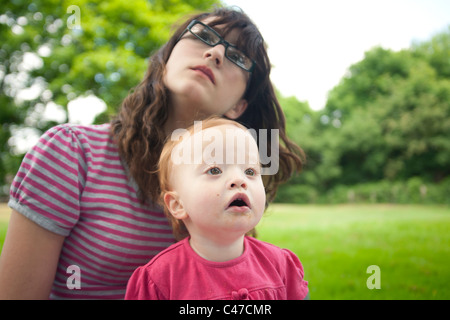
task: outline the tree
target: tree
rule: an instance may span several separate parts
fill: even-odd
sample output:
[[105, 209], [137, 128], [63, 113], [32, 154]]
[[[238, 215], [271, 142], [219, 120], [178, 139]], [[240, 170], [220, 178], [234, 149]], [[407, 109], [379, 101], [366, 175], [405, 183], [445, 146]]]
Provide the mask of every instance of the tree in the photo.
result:
[[380, 108], [379, 115], [380, 125], [383, 131], [384, 141], [388, 150], [386, 162], [384, 168], [384, 177], [391, 179], [405, 179], [417, 176], [423, 177], [427, 180], [438, 182], [450, 174], [450, 142], [448, 138], [450, 134], [450, 79], [439, 79], [435, 70], [428, 64], [424, 62], [418, 62], [411, 70], [409, 78], [398, 82], [393, 88], [394, 93], [378, 100], [374, 108]]
[[431, 40], [426, 42], [413, 44], [412, 48], [412, 52], [414, 56], [421, 58], [427, 61], [435, 70], [438, 78], [450, 79], [450, 24], [447, 28], [447, 32], [443, 32], [436, 35]]
[[280, 188], [278, 200], [289, 201], [296, 198], [303, 198], [310, 201], [337, 188], [378, 182], [384, 184], [379, 190], [395, 182], [420, 182], [438, 183], [450, 175], [450, 104], [450, 27], [447, 32], [435, 35], [430, 41], [414, 44], [411, 48], [396, 52], [378, 47], [366, 52], [364, 59], [351, 66], [339, 84], [331, 90], [325, 109], [314, 112], [302, 106], [300, 102], [285, 98], [280, 99], [286, 113], [289, 135], [306, 151], [307, 163], [304, 172]]
[[[16, 152], [11, 139], [13, 133], [32, 127], [39, 136], [45, 130], [59, 122], [67, 122], [67, 109], [68, 103], [78, 97], [94, 95], [106, 102], [108, 110], [95, 121], [107, 121], [109, 116], [114, 113], [129, 90], [139, 83], [145, 73], [149, 55], [163, 44], [169, 37], [171, 25], [184, 15], [193, 11], [210, 9], [218, 0], [136, 0], [132, 1], [118, 0], [103, 1], [71, 0], [58, 1], [54, 0], [39, 0], [31, 2], [23, 0], [3, 1], [0, 17], [0, 36], [2, 40], [0, 47], [0, 148], [0, 185], [9, 182], [17, 170], [23, 155]], [[44, 112], [53, 102], [66, 117], [58, 121], [43, 117]]]
[[395, 52], [377, 47], [367, 52], [363, 60], [350, 67], [349, 72], [331, 92], [322, 116], [328, 119], [321, 139], [322, 161], [317, 167], [319, 171], [323, 165], [335, 173], [323, 178], [328, 185], [344, 184], [348, 185], [383, 179], [402, 180], [418, 176], [430, 181], [439, 181], [449, 175], [450, 161], [450, 82], [450, 32], [437, 35], [428, 42], [415, 45], [411, 49]]

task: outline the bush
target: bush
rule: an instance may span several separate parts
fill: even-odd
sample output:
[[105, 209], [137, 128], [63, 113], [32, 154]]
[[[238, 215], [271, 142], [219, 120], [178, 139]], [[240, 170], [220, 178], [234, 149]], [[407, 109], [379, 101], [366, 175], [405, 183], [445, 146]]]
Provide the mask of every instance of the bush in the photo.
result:
[[297, 184], [295, 185], [285, 185], [280, 187], [277, 193], [276, 197], [275, 202], [282, 203], [295, 203], [299, 204], [316, 203], [319, 198], [319, 193], [314, 187], [306, 185]]
[[427, 182], [419, 177], [414, 177], [404, 181], [391, 181], [383, 180], [376, 182], [360, 184], [349, 186], [343, 185], [339, 185], [326, 192], [321, 193], [312, 186], [304, 185], [290, 185], [280, 186], [275, 202], [292, 203], [304, 204], [305, 203], [390, 203], [407, 204], [450, 204], [450, 177], [442, 181], [438, 184]]

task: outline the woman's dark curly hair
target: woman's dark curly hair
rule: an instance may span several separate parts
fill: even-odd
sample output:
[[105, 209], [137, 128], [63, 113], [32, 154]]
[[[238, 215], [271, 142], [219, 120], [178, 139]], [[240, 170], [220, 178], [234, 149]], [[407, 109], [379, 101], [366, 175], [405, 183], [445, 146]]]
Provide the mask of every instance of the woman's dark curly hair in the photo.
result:
[[[251, 75], [244, 97], [248, 103], [246, 110], [239, 118], [235, 120], [247, 127], [257, 130], [266, 128], [269, 135], [272, 129], [278, 129], [280, 141], [279, 150], [279, 169], [276, 174], [264, 176], [264, 180], [268, 202], [274, 199], [279, 184], [288, 180], [294, 172], [300, 172], [304, 161], [304, 152], [286, 136], [284, 115], [269, 77], [271, 66], [264, 41], [258, 29], [245, 13], [236, 9], [224, 8], [219, 8], [211, 12], [203, 13], [192, 16], [176, 30], [168, 42], [151, 56], [147, 72], [143, 80], [124, 100], [120, 111], [111, 124], [111, 133], [118, 146], [120, 154], [126, 163], [130, 174], [138, 185], [140, 200], [144, 203], [149, 200], [156, 204], [160, 191], [158, 177], [156, 173], [160, 154], [167, 137], [164, 126], [168, 118], [169, 102], [168, 90], [163, 83], [163, 78], [167, 61], [180, 36], [192, 19], [203, 20], [209, 17], [214, 17], [209, 26], [220, 26], [220, 33], [224, 36], [236, 28], [240, 31], [236, 45], [247, 55], [256, 61], [256, 66]], [[268, 136], [268, 142], [272, 141]]]

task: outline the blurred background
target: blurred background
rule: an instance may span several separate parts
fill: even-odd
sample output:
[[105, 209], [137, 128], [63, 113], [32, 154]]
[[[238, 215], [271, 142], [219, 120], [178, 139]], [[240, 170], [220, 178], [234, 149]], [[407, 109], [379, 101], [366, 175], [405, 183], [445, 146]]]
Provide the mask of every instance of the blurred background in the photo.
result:
[[[277, 202], [316, 203], [362, 202], [419, 203], [450, 203], [450, 60], [450, 3], [446, 1], [324, 1], [278, 1], [226, 0], [225, 5], [236, 5], [244, 9], [260, 28], [268, 45], [274, 67], [272, 77], [287, 117], [289, 136], [303, 147], [309, 158], [303, 174], [295, 177], [278, 192]], [[23, 156], [45, 130], [59, 123], [67, 122], [88, 124], [108, 122], [130, 90], [143, 78], [149, 55], [169, 38], [172, 24], [194, 10], [203, 10], [221, 2], [216, 0], [62, 1], [14, 1], [2, 1], [0, 16], [0, 194], [5, 197]]]
[[[365, 280], [356, 280], [344, 269], [335, 274], [337, 282], [322, 281], [330, 276], [329, 265], [345, 266], [345, 260], [372, 249], [380, 250], [380, 237], [385, 241], [395, 233], [398, 237], [383, 247], [392, 249], [405, 248], [406, 242], [410, 251], [383, 251], [391, 269], [408, 270], [413, 266], [417, 272], [407, 276], [425, 279], [422, 286], [415, 283], [402, 286], [392, 295], [366, 297], [371, 298], [450, 298], [449, 288], [438, 283], [449, 283], [450, 132], [450, 2], [445, 0], [341, 1], [172, 0], [46, 1], [0, 0], [0, 197], [4, 202], [8, 199], [9, 188], [24, 155], [44, 131], [60, 123], [98, 124], [107, 122], [117, 111], [128, 92], [141, 81], [146, 70], [149, 56], [169, 38], [172, 24], [196, 10], [206, 10], [219, 4], [239, 6], [256, 22], [265, 37], [273, 66], [272, 78], [286, 116], [289, 136], [305, 150], [308, 159], [303, 173], [295, 176], [278, 190], [274, 212], [280, 212], [278, 220], [270, 213], [261, 227], [263, 239], [288, 247], [299, 245], [299, 231], [310, 235], [311, 241], [298, 248], [298, 255], [305, 251], [306, 269], [315, 285], [313, 292], [320, 298], [364, 298], [355, 288], [362, 285], [362, 292], [372, 292], [365, 287]], [[324, 259], [332, 253], [334, 258], [340, 249], [323, 243], [325, 234], [329, 241], [339, 245], [347, 253], [336, 261]], [[406, 256], [402, 269], [392, 265], [392, 257]], [[414, 256], [412, 242], [429, 245]], [[349, 289], [349, 296], [342, 295], [342, 285]], [[436, 286], [427, 284], [427, 277], [433, 277]], [[362, 265], [373, 264], [371, 254]], [[361, 267], [359, 277], [366, 278], [365, 268]], [[0, 231], [0, 238], [4, 237], [5, 226]]]

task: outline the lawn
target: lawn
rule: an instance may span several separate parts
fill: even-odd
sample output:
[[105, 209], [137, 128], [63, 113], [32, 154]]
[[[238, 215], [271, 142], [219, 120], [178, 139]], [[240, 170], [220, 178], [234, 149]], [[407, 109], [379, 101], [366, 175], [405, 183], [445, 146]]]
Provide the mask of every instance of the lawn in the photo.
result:
[[[277, 204], [270, 207], [258, 227], [258, 238], [291, 250], [298, 255], [305, 269], [305, 277], [309, 283], [311, 299], [450, 299], [450, 208], [445, 206], [389, 205], [285, 205]], [[366, 282], [373, 273], [367, 273], [367, 268], [373, 265], [379, 266], [379, 275], [380, 289], [368, 289]], [[9, 211], [5, 205], [0, 205], [0, 249], [6, 232]]]
[[[260, 239], [291, 250], [298, 255], [305, 269], [305, 277], [309, 282], [311, 299], [450, 299], [450, 208], [441, 206], [358, 205], [326, 205], [322, 206], [274, 205], [266, 214], [259, 226], [258, 231]], [[367, 273], [367, 268], [373, 264], [380, 268], [380, 289], [368, 289], [366, 282], [373, 272]]]
[[6, 232], [10, 214], [11, 210], [5, 203], [0, 203], [0, 252], [1, 254], [1, 249], [3, 246], [4, 239], [6, 235]]

